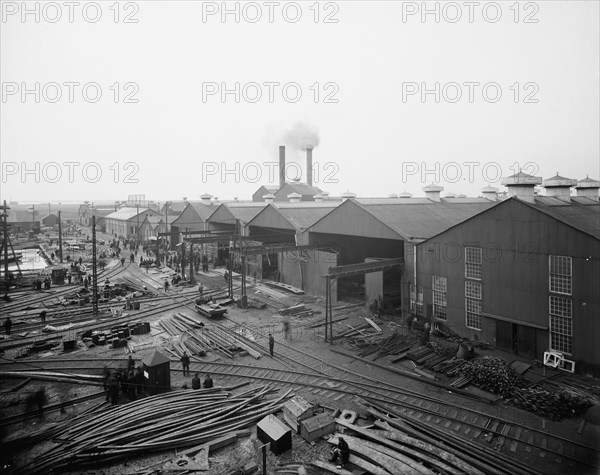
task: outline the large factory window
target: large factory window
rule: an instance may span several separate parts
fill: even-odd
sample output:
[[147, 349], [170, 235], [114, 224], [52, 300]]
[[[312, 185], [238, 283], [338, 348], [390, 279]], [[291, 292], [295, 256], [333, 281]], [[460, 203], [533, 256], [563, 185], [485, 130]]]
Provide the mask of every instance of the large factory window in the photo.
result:
[[482, 249], [474, 247], [465, 247], [465, 277], [472, 279], [481, 280]]
[[554, 296], [549, 296], [549, 305], [550, 315], [549, 319], [550, 329], [550, 347], [555, 350], [568, 354], [572, 354], [572, 300], [569, 298]]
[[572, 258], [568, 256], [549, 255], [549, 288], [550, 292], [568, 295], [572, 295]]
[[465, 283], [465, 298], [466, 320], [466, 326], [473, 329], [481, 330], [481, 310], [482, 284], [479, 282], [467, 281]]
[[447, 320], [447, 278], [433, 275], [432, 278], [432, 290], [433, 294], [432, 298], [433, 302], [433, 317], [442, 320]]

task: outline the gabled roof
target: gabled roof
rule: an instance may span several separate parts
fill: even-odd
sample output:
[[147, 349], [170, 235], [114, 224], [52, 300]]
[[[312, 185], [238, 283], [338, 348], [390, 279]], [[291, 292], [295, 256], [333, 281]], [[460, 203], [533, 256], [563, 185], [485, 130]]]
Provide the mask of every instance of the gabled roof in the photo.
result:
[[524, 204], [550, 216], [559, 221], [573, 228], [590, 235], [600, 241], [600, 202], [596, 202], [592, 204], [586, 202], [582, 205], [579, 200], [568, 202], [562, 201], [561, 205], [555, 205], [547, 200], [536, 197], [533, 203], [513, 198]]
[[210, 204], [206, 204], [199, 202], [201, 203], [191, 203], [191, 205], [194, 209], [200, 218], [206, 221], [215, 210], [219, 206], [212, 203]]
[[147, 356], [142, 359], [142, 363], [147, 366], [151, 367], [170, 362], [169, 358], [157, 350], [156, 350], [149, 356]]
[[213, 213], [209, 217], [207, 221], [215, 223], [234, 224], [236, 219], [239, 219], [241, 224], [246, 225], [268, 204], [264, 202], [231, 202], [229, 203], [224, 203], [217, 207]]
[[[524, 200], [517, 197], [512, 197], [499, 202], [494, 203], [492, 207], [499, 206], [507, 206], [514, 203], [531, 208], [541, 213], [545, 214], [570, 227], [592, 236], [596, 239], [600, 240], [600, 202], [595, 202], [591, 204], [584, 199], [584, 204], [579, 204], [579, 200], [570, 202], [563, 200], [559, 200], [552, 197], [536, 197], [534, 201]], [[490, 211], [490, 209], [482, 211], [481, 215]], [[479, 215], [473, 215], [470, 219], [474, 219]], [[463, 223], [458, 223], [452, 227], [461, 225]], [[440, 232], [445, 232], [451, 228]]]
[[303, 196], [313, 196], [323, 192], [319, 187], [309, 185], [305, 183], [297, 182], [293, 182], [291, 183], [285, 183], [276, 193], [276, 195], [283, 195], [285, 199], [289, 193], [297, 193]]
[[[309, 202], [298, 202], [300, 203], [281, 202], [271, 203], [258, 213], [247, 225], [255, 226], [291, 229], [298, 231], [303, 231], [307, 229], [335, 208], [340, 205], [340, 202]], [[272, 213], [277, 213], [287, 224], [283, 224], [272, 217]]]
[[156, 213], [156, 211], [151, 210], [147, 208], [141, 208], [125, 207], [116, 211], [105, 216], [107, 219], [128, 220], [137, 216], [140, 214], [147, 212], [151, 212]]

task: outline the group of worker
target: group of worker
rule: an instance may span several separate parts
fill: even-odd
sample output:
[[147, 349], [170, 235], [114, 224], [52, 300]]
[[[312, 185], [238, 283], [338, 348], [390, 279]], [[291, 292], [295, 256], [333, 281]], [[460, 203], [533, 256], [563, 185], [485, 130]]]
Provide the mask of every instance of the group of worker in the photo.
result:
[[214, 383], [210, 375], [211, 374], [206, 374], [206, 376], [202, 385], [200, 380], [199, 373], [195, 373], [194, 377], [192, 379], [192, 389], [197, 390], [202, 388], [207, 389], [214, 387]]
[[122, 368], [113, 373], [109, 368], [104, 367], [104, 388], [108, 391], [106, 400], [110, 401], [111, 405], [118, 405], [119, 390], [128, 395], [131, 401], [135, 400], [138, 395], [142, 393], [144, 381], [143, 372], [141, 366], [135, 367], [135, 362], [130, 354], [128, 361], [127, 368]]

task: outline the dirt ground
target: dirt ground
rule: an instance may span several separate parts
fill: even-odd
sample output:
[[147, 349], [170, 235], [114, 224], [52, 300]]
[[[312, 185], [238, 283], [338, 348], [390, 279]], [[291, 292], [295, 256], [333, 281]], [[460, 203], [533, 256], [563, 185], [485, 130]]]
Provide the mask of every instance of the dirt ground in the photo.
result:
[[[266, 334], [273, 333], [276, 340], [274, 351], [292, 355], [292, 348], [318, 357], [324, 361], [355, 372], [408, 389], [414, 390], [512, 420], [543, 428], [550, 432], [596, 444], [600, 441], [597, 429], [587, 429], [581, 436], [576, 433], [580, 419], [567, 419], [560, 422], [544, 421], [533, 414], [500, 404], [495, 406], [458, 397], [443, 390], [366, 363], [332, 352], [331, 348], [355, 350], [346, 343], [332, 345], [323, 341], [323, 327], [308, 330], [301, 327], [309, 321], [314, 322], [324, 320], [324, 301], [308, 296], [288, 294], [283, 301], [275, 301], [265, 309], [240, 309], [232, 305], [228, 307], [229, 320], [221, 322], [234, 328], [236, 321], [245, 327], [244, 335], [267, 349]], [[114, 368], [125, 365], [127, 357], [122, 348], [113, 349], [103, 345], [87, 349], [79, 348], [67, 354], [57, 350], [18, 360], [14, 365], [3, 365], [4, 370], [26, 368], [27, 360], [42, 359], [49, 361], [60, 358], [106, 358], [108, 365]], [[4, 428], [2, 438], [11, 439], [33, 433], [50, 424], [70, 419], [101, 402], [104, 398], [96, 398], [59, 411], [45, 413], [40, 417]], [[227, 473], [247, 463], [259, 460], [251, 442], [251, 438], [245, 437], [236, 444], [210, 454], [211, 474]], [[327, 442], [320, 440], [313, 446], [294, 433], [292, 450], [276, 457], [269, 452], [268, 461], [269, 472], [284, 464], [327, 458], [329, 451]], [[183, 307], [155, 316], [151, 322], [151, 334], [132, 337], [131, 342], [136, 350], [134, 356], [137, 360], [149, 355], [156, 349], [168, 348], [173, 339], [156, 323], [160, 319], [176, 312], [194, 316], [194, 310]], [[170, 460], [176, 453], [170, 452], [145, 457], [83, 473], [94, 474], [138, 473], [147, 468], [160, 469], [160, 463]], [[94, 393], [103, 388], [63, 383], [44, 382], [47, 396], [47, 405]], [[22, 391], [14, 393], [9, 390], [21, 381], [8, 378], [0, 383], [1, 417], [7, 417], [22, 411]], [[276, 307], [295, 305], [302, 302], [316, 313], [310, 317], [291, 317], [292, 340], [285, 340], [283, 333], [283, 318], [279, 315]], [[376, 321], [383, 329], [383, 336], [391, 335], [395, 330], [405, 335], [408, 331], [401, 317], [390, 315]], [[344, 315], [350, 317], [338, 327], [345, 330], [345, 325], [364, 323], [365, 307], [360, 305], [334, 312], [334, 318]], [[281, 363], [267, 356], [257, 359], [247, 356], [236, 356], [233, 362], [267, 368], [286, 369]], [[206, 292], [223, 287], [222, 269], [211, 270], [210, 274], [197, 276], [204, 286]], [[336, 408], [335, 401], [306, 389], [294, 389], [294, 393], [303, 397], [311, 403]], [[191, 387], [190, 378], [183, 378], [179, 363], [172, 363], [171, 368], [171, 384], [173, 388]], [[52, 443], [43, 443], [26, 452], [15, 454], [17, 463], [42, 453]], [[164, 276], [156, 272], [149, 273], [147, 279], [132, 267], [131, 274], [142, 281], [150, 279], [161, 280]], [[208, 362], [227, 359], [211, 352], [207, 356], [198, 360]], [[73, 361], [72, 366], [90, 373], [89, 363]], [[3, 362], [16, 357], [16, 351], [6, 351]], [[400, 369], [411, 370], [407, 361], [392, 365]], [[168, 292], [175, 298], [179, 298], [181, 288], [176, 287]], [[202, 369], [193, 358], [191, 372]], [[377, 363], [388, 366], [390, 357], [383, 357]], [[515, 359], [515, 355], [505, 355], [495, 350], [494, 355]], [[126, 408], [127, 397], [122, 394], [120, 403]], [[249, 283], [248, 292], [251, 297], [254, 291], [253, 285]], [[298, 366], [297, 371], [308, 371], [304, 367]], [[482, 393], [476, 388], [468, 388], [475, 393]], [[219, 379], [215, 377], [215, 385], [220, 386]], [[101, 364], [95, 373], [100, 375]], [[37, 363], [28, 367], [44, 366]], [[251, 427], [253, 438], [256, 427]], [[117, 357], [122, 361], [111, 361]]]

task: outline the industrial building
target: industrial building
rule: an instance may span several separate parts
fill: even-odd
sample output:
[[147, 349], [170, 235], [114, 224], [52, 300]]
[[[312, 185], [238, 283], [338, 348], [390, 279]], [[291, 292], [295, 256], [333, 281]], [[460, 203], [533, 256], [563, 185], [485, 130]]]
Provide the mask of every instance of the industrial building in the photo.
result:
[[[597, 199], [600, 182], [588, 178], [578, 182], [558, 175], [544, 182], [547, 196], [536, 196], [533, 189], [543, 181], [521, 172], [502, 181], [508, 188], [508, 198], [428, 239], [418, 245], [416, 259], [417, 305], [413, 311], [429, 320], [443, 324], [452, 331], [472, 339], [491, 342], [498, 348], [541, 360], [548, 349], [555, 350], [576, 363], [577, 370], [600, 374], [600, 288], [597, 283], [600, 272], [600, 204]], [[570, 187], [577, 187], [577, 196], [570, 196]]]
[[159, 216], [158, 212], [154, 210], [146, 208], [138, 208], [124, 207], [110, 214], [105, 217], [106, 229], [107, 234], [122, 236], [129, 239], [139, 239], [138, 232], [143, 221], [147, 217]]

